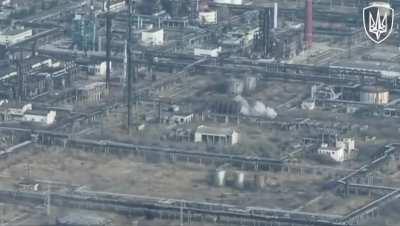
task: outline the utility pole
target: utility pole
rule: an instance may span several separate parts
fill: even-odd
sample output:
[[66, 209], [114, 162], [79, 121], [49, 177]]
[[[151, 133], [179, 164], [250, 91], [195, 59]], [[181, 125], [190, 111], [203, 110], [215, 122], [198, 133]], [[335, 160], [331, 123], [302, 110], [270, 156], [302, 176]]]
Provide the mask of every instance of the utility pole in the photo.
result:
[[24, 73], [25, 73], [24, 69], [23, 56], [23, 51], [21, 48], [19, 51], [19, 55], [18, 55], [16, 60], [17, 68], [18, 88], [17, 86], [17, 100], [19, 103], [21, 102], [24, 95], [25, 77]]
[[128, 124], [127, 122], [128, 130], [128, 134], [132, 133], [131, 132], [132, 110], [132, 84], [133, 72], [134, 68], [132, 64], [132, 21], [132, 17], [134, 13], [135, 9], [134, 3], [135, 4], [134, 0], [128, 0], [128, 27], [127, 48], [127, 74], [127, 92], [128, 98], [127, 96], [128, 114]]
[[46, 209], [47, 215], [49, 218], [50, 221], [51, 211], [51, 186], [52, 185], [48, 184], [47, 192], [46, 205]]
[[96, 43], [97, 31], [96, 27], [97, 23], [96, 13], [95, 11], [94, 0], [90, 0], [90, 21], [91, 19], [93, 23], [92, 26], [93, 31], [92, 29], [93, 34], [92, 32], [91, 48], [90, 50], [95, 51], [96, 47]]
[[184, 226], [183, 217], [183, 209], [184, 207], [183, 208], [183, 204], [184, 206], [183, 201], [181, 201], [180, 210], [180, 226]]
[[110, 4], [111, 4], [110, 0], [107, 0], [107, 4], [106, 21], [106, 88], [108, 89], [108, 93], [110, 93], [110, 89], [111, 71], [110, 65], [111, 63], [111, 41], [112, 37], [111, 36], [111, 32], [112, 20], [110, 10]]

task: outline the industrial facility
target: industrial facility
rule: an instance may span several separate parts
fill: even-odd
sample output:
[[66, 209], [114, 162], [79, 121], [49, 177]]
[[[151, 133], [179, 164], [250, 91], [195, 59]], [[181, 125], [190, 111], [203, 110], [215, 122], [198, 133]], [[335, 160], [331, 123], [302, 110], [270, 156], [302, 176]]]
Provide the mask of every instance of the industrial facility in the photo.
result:
[[0, 225], [31, 226], [186, 226], [396, 226], [400, 220], [400, 65], [400, 0], [0, 0]]

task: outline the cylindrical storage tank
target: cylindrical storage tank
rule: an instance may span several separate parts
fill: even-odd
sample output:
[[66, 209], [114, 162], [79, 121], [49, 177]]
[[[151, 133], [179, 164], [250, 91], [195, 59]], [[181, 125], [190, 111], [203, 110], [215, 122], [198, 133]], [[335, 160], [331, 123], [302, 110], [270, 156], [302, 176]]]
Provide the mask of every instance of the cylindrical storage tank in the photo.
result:
[[256, 77], [250, 76], [251, 77], [246, 77], [245, 80], [244, 88], [245, 92], [249, 93], [250, 92], [254, 91], [256, 87]]
[[230, 79], [228, 82], [228, 91], [230, 94], [239, 95], [243, 93], [244, 87], [244, 82], [242, 80], [238, 79]]
[[382, 87], [372, 86], [365, 86], [360, 89], [360, 102], [368, 104], [377, 104], [381, 105], [389, 103], [389, 99], [390, 97], [389, 92], [390, 91]]
[[254, 178], [255, 180], [255, 185], [257, 189], [261, 189], [265, 188], [265, 176], [260, 174], [256, 174]]
[[225, 181], [226, 171], [224, 170], [216, 170], [214, 181], [215, 185], [221, 187], [225, 185]]
[[238, 171], [235, 174], [235, 186], [240, 189], [243, 189], [244, 187], [244, 182], [245, 176], [244, 172]]

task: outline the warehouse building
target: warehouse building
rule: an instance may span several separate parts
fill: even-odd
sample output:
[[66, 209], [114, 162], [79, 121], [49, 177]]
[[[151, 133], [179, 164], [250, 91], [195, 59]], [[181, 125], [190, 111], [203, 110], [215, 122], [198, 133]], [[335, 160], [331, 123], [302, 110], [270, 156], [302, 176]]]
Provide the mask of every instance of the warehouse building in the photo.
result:
[[328, 144], [322, 144], [320, 148], [318, 150], [318, 154], [322, 156], [325, 156], [332, 160], [336, 162], [343, 162], [352, 158], [353, 157], [356, 150], [355, 145], [355, 140], [352, 138], [344, 138], [344, 139], [336, 141], [336, 145], [332, 147], [328, 146]]
[[51, 111], [43, 110], [45, 111], [35, 110], [30, 110], [25, 113], [22, 119], [22, 121], [32, 122], [39, 123], [45, 125], [50, 125], [54, 123], [56, 118], [56, 111]]
[[213, 10], [209, 10], [207, 11], [203, 11], [199, 12], [199, 20], [200, 24], [205, 25], [213, 24], [217, 24], [218, 20], [216, 19], [218, 18], [217, 11]]
[[14, 44], [18, 42], [22, 41], [32, 36], [33, 34], [32, 29], [7, 29], [0, 32], [0, 44], [5, 45], [9, 45]]
[[196, 143], [217, 144], [223, 144], [234, 145], [239, 143], [239, 133], [235, 130], [231, 128], [211, 127], [210, 127], [202, 125], [197, 128], [197, 129], [195, 133], [194, 140]]
[[142, 36], [141, 41], [142, 41], [144, 45], [149, 46], [163, 45], [164, 43], [164, 30], [162, 29], [150, 29], [152, 30], [144, 31], [142, 32]]

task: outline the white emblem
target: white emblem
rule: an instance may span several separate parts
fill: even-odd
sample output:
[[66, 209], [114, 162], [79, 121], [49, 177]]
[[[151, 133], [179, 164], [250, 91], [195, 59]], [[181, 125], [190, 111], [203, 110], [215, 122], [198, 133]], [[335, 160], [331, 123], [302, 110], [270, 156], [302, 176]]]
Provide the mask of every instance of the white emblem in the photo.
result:
[[375, 2], [363, 9], [363, 16], [364, 28], [367, 35], [372, 41], [378, 44], [386, 40], [390, 35], [392, 31], [394, 18], [394, 12], [393, 8], [391, 8], [389, 4], [384, 2]]

